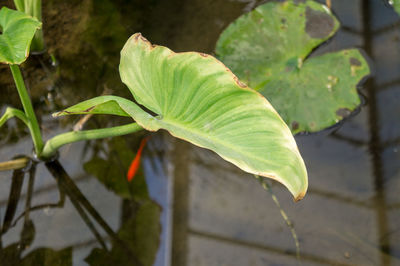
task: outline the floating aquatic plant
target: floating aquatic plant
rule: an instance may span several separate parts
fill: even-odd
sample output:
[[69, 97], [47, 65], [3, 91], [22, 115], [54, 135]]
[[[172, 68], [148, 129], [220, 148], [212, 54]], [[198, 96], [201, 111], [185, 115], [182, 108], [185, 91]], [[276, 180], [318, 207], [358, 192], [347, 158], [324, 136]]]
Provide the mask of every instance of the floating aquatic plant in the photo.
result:
[[314, 1], [306, 0], [304, 1], [291, 1], [269, 2], [240, 17], [227, 27], [221, 35], [216, 46], [216, 53], [219, 59], [231, 69], [240, 79], [244, 83], [263, 94], [270, 102], [290, 127], [293, 133], [304, 132], [315, 132], [331, 126], [350, 114], [361, 103], [357, 91], [357, 85], [369, 72], [369, 66], [360, 52], [356, 49], [349, 49], [317, 56], [310, 56], [311, 52], [322, 43], [332, 37], [338, 31], [339, 23], [328, 8]]

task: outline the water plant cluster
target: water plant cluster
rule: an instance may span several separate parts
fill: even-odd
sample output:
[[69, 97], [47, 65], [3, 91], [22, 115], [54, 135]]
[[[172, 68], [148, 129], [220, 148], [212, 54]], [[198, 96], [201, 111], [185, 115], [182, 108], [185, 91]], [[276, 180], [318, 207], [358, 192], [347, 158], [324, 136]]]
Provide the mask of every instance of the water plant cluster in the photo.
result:
[[[83, 168], [98, 179], [122, 198], [141, 202], [135, 214], [116, 233], [108, 227], [54, 158], [61, 147], [73, 142], [107, 138], [146, 131], [166, 130], [173, 136], [210, 150], [243, 170], [256, 176], [265, 188], [269, 189], [264, 179], [271, 178], [283, 184], [297, 201], [305, 196], [309, 184], [306, 167], [292, 135], [320, 131], [334, 125], [350, 116], [362, 104], [357, 89], [370, 72], [368, 64], [362, 52], [357, 49], [349, 49], [318, 55], [311, 53], [319, 46], [334, 36], [341, 24], [326, 6], [310, 0], [300, 1], [292, 0], [268, 2], [241, 16], [230, 24], [220, 35], [215, 47], [215, 56], [197, 52], [177, 53], [166, 47], [154, 45], [140, 33], [133, 34], [122, 47], [119, 68], [120, 79], [130, 92], [132, 97], [126, 98], [110, 95], [88, 99], [53, 114], [54, 119], [67, 115], [108, 115], [129, 118], [131, 123], [113, 127], [85, 130], [76, 129], [43, 140], [41, 128], [32, 105], [29, 88], [25, 85], [21, 67], [31, 53], [45, 53], [41, 17], [41, 0], [14, 0], [17, 11], [2, 6], [0, 13], [0, 62], [9, 65], [21, 103], [22, 109], [9, 106], [0, 118], [0, 127], [13, 117], [21, 120], [28, 128], [32, 138], [35, 161], [43, 161], [60, 186], [60, 201], [58, 205], [63, 205], [66, 193], [78, 211], [84, 209], [82, 217], [89, 213], [108, 235], [112, 248], [95, 248], [85, 260], [92, 265], [124, 263], [134, 258], [136, 265], [152, 265], [158, 245], [160, 207], [149, 198], [143, 176], [139, 175], [133, 179], [140, 167], [140, 155], [148, 138], [144, 137], [134, 160], [130, 165], [130, 160], [134, 155], [123, 139], [113, 138], [104, 144], [109, 151], [118, 155], [107, 160], [96, 155]], [[11, 191], [22, 190], [23, 171], [18, 169], [26, 165], [27, 159], [18, 159], [0, 164], [0, 169], [14, 169]], [[59, 250], [37, 250], [24, 256], [22, 260], [29, 264], [37, 254], [47, 252], [47, 257], [72, 257], [72, 249]], [[128, 182], [121, 183], [111, 181], [108, 175], [118, 175], [115, 165], [122, 165], [128, 172]], [[28, 214], [22, 230], [26, 233], [35, 230]], [[7, 208], [6, 221], [13, 220], [14, 213]], [[3, 234], [13, 226], [5, 222], [1, 230]], [[29, 171], [31, 188], [35, 169], [34, 165]], [[393, 0], [394, 9], [399, 12], [400, 1]], [[29, 245], [34, 238], [25, 238], [25, 244]], [[107, 246], [102, 240], [98, 238], [100, 245]], [[87, 226], [93, 230], [89, 221]], [[10, 250], [17, 246], [9, 246]]]

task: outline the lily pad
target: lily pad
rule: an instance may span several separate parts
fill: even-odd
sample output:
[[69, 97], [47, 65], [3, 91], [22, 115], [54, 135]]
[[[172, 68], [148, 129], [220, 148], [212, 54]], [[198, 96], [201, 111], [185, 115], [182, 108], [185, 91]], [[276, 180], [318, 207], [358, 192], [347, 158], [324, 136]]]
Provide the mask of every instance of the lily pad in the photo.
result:
[[319, 131], [336, 123], [351, 113], [360, 103], [356, 87], [362, 78], [369, 74], [369, 66], [358, 50], [353, 49], [307, 58], [313, 49], [331, 37], [339, 29], [339, 22], [326, 7], [313, 1], [305, 0], [299, 1], [269, 2], [240, 17], [225, 29], [218, 41], [216, 47], [216, 54], [242, 81], [261, 93], [267, 98], [290, 127], [293, 133], [306, 131], [311, 132]]
[[[126, 43], [121, 53], [120, 73], [122, 81], [126, 84], [134, 96], [136, 101], [152, 112], [148, 112], [129, 100], [114, 96], [103, 96], [89, 100], [60, 112], [58, 115], [76, 113], [102, 113], [124, 115], [128, 114], [140, 125], [151, 132], [162, 128], [169, 131], [172, 135], [213, 151], [225, 159], [247, 172], [275, 179], [286, 186], [296, 199], [301, 199], [307, 190], [308, 180], [305, 166], [290, 130], [265, 98], [239, 81], [226, 66], [212, 56], [195, 52], [175, 53], [166, 47], [154, 46], [139, 34], [134, 34]], [[121, 109], [114, 109], [118, 105]]]
[[8, 64], [20, 64], [24, 62], [28, 56], [31, 42], [36, 32], [41, 26], [41, 22], [25, 13], [13, 10], [3, 7], [0, 11], [0, 27], [1, 31], [0, 38], [0, 62]]

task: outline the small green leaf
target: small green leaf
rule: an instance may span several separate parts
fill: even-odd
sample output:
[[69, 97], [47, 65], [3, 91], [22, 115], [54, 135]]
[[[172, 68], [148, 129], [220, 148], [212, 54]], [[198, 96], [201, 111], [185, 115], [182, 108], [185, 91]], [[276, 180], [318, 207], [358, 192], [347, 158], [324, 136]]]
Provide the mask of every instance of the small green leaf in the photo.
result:
[[121, 106], [125, 106], [124, 104], [128, 105], [132, 102], [126, 99], [116, 96], [100, 96], [82, 102], [68, 108], [62, 111], [53, 114], [53, 118], [54, 117], [65, 115], [78, 114], [106, 114], [122, 116], [130, 116], [123, 109]]
[[311, 0], [300, 1], [271, 2], [260, 6], [251, 12], [240, 17], [224, 30], [217, 43], [216, 52], [218, 56], [241, 80], [260, 92], [267, 98], [290, 127], [293, 133], [305, 131], [315, 132], [335, 124], [349, 114], [361, 103], [357, 93], [356, 87], [360, 80], [369, 73], [369, 68], [363, 56], [356, 50], [348, 50], [307, 58], [311, 51], [334, 34], [339, 27], [339, 22], [326, 7]]
[[0, 37], [0, 62], [8, 64], [20, 64], [25, 61], [29, 54], [30, 45], [35, 33], [41, 26], [41, 22], [25, 13], [13, 10], [3, 7], [0, 11], [0, 26], [2, 30]]

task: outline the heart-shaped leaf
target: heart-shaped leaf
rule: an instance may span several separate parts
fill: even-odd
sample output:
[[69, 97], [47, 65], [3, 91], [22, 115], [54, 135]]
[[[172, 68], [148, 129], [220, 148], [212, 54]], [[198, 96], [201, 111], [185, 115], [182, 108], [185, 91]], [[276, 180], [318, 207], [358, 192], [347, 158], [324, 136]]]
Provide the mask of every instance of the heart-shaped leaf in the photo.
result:
[[165, 47], [152, 45], [139, 34], [135, 34], [126, 43], [121, 53], [120, 73], [122, 80], [129, 88], [137, 101], [156, 115], [151, 115], [129, 100], [114, 96], [102, 96], [84, 102], [62, 111], [58, 115], [77, 113], [129, 114], [139, 125], [152, 132], [161, 128], [169, 131], [172, 135], [213, 151], [229, 162], [250, 173], [272, 178], [284, 184], [297, 199], [301, 199], [305, 193], [308, 185], [306, 169], [290, 130], [269, 103], [263, 96], [239, 82], [229, 69], [212, 56], [193, 52], [176, 53]]
[[309, 0], [301, 1], [269, 2], [242, 16], [227, 27], [221, 35], [217, 43], [216, 50], [217, 55], [241, 80], [260, 92], [268, 99], [291, 128], [293, 133], [305, 131], [311, 132], [323, 129], [336, 123], [357, 107], [360, 103], [356, 88], [360, 80], [369, 73], [369, 66], [358, 50], [348, 50], [307, 58], [311, 51], [334, 34], [339, 26], [339, 22], [325, 6]]
[[13, 10], [3, 7], [0, 11], [0, 27], [1, 31], [0, 38], [0, 62], [8, 64], [20, 64], [24, 62], [28, 56], [31, 42], [37, 29], [41, 28], [41, 22], [34, 18], [22, 12]]

